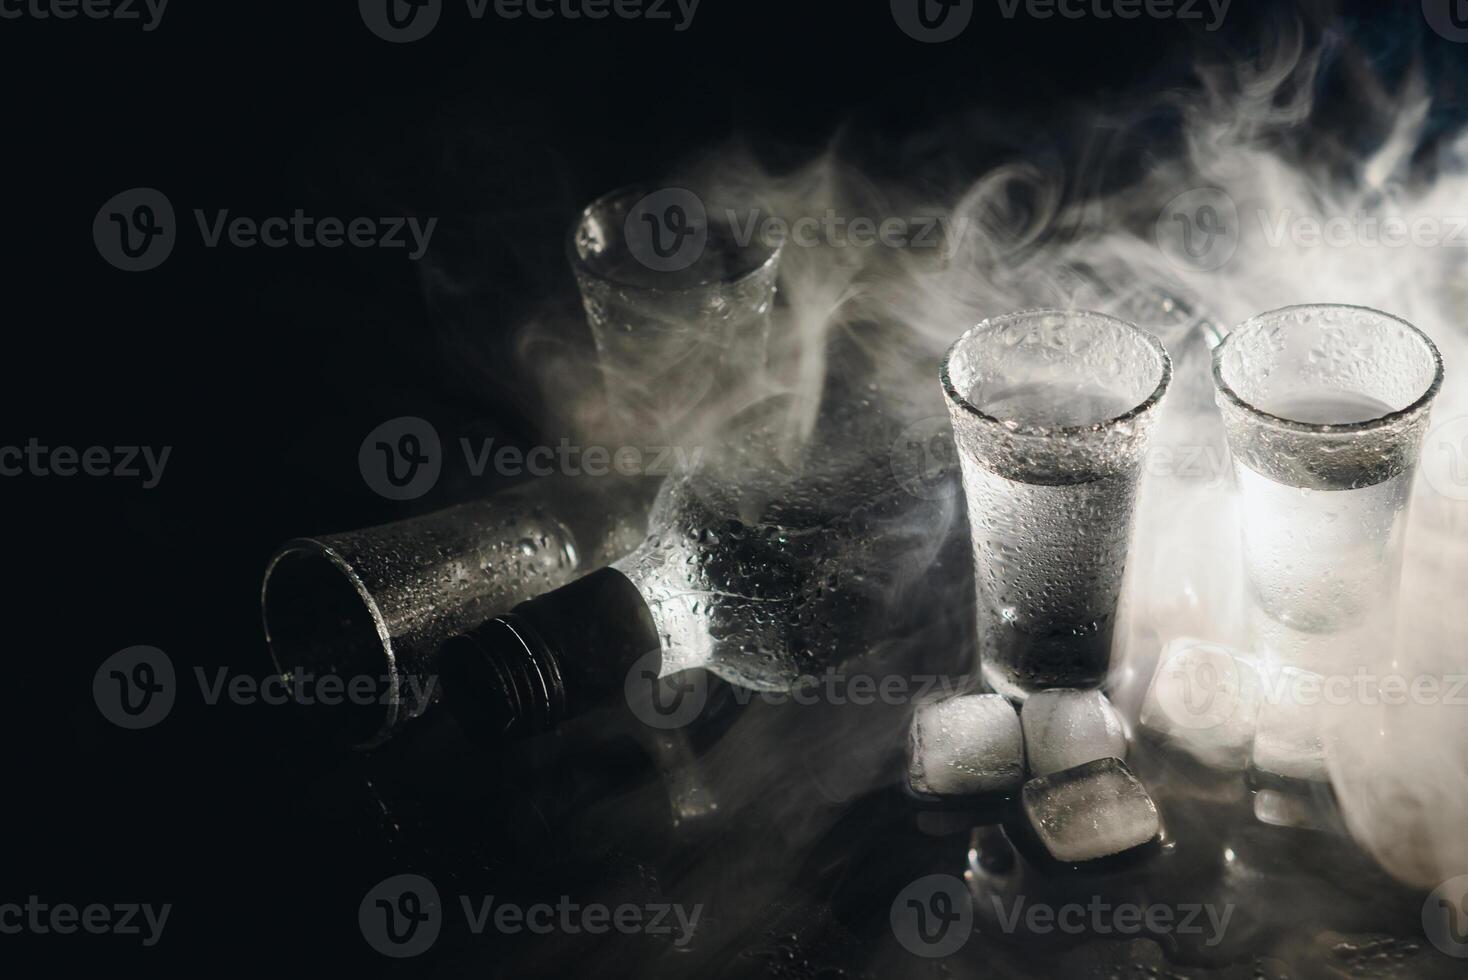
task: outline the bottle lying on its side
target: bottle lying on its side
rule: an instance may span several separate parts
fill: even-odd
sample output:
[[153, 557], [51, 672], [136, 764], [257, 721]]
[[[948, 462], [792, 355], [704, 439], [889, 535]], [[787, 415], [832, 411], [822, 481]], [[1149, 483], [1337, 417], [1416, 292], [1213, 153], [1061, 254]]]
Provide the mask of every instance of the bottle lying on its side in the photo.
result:
[[337, 698], [314, 698], [310, 717], [337, 743], [363, 748], [380, 744], [438, 700], [437, 655], [444, 640], [590, 569], [599, 568], [632, 549], [645, 533], [647, 507], [658, 485], [644, 477], [548, 478], [528, 482], [486, 498], [404, 521], [360, 530], [288, 541], [270, 560], [261, 589], [265, 634], [275, 665], [287, 682], [313, 685], [328, 675], [339, 678], [345, 689]]

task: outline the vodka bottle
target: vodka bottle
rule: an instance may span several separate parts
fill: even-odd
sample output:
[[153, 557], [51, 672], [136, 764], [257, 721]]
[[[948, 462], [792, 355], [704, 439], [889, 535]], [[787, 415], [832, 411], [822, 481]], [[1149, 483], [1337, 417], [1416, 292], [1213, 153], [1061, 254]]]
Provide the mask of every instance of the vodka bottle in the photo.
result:
[[[829, 389], [810, 438], [795, 452], [781, 451], [786, 421], [799, 406], [784, 397], [767, 400], [718, 455], [666, 481], [649, 515], [649, 537], [637, 550], [602, 570], [518, 606], [446, 645], [443, 655], [445, 696], [465, 725], [494, 738], [547, 731], [563, 719], [623, 692], [630, 676], [664, 677], [699, 666], [747, 690], [781, 691], [853, 657], [881, 652], [882, 644], [899, 641], [929, 606], [912, 600], [919, 590], [936, 599], [925, 577], [938, 560], [960, 502], [954, 472], [952, 492], [911, 492], [890, 457], [906, 420], [874, 391], [847, 383]], [[971, 582], [956, 570], [941, 577], [961, 595]], [[955, 570], [966, 565], [960, 548]]]
[[370, 694], [321, 703], [310, 717], [333, 742], [365, 748], [383, 743], [437, 700], [438, 650], [446, 639], [532, 596], [565, 583], [632, 550], [646, 533], [645, 516], [657, 487], [641, 477], [572, 478], [561, 476], [526, 483], [474, 502], [387, 525], [288, 541], [272, 558], [262, 586], [262, 608], [267, 642], [281, 675], [304, 680], [333, 675], [348, 684], [370, 682]]

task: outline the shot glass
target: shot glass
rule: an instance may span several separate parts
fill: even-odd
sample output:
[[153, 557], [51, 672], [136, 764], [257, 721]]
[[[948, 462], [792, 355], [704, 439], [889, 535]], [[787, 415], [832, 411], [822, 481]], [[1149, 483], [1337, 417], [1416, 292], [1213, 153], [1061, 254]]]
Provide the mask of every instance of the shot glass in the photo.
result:
[[990, 688], [1017, 701], [1046, 688], [1100, 687], [1108, 672], [1118, 602], [1132, 528], [1136, 496], [1150, 430], [1171, 378], [1171, 362], [1159, 340], [1131, 324], [1100, 313], [1036, 309], [986, 320], [962, 335], [945, 357], [941, 373], [959, 454], [975, 564], [982, 673]]
[[1311, 640], [1311, 635], [1337, 637], [1389, 618], [1398, 586], [1411, 483], [1434, 400], [1442, 384], [1443, 368], [1439, 351], [1424, 333], [1402, 319], [1369, 308], [1306, 304], [1262, 314], [1234, 329], [1214, 351], [1213, 376], [1238, 490], [1245, 571], [1256, 613], [1253, 631], [1266, 659], [1314, 668], [1319, 664], [1299, 662], [1341, 642]]
[[677, 443], [702, 421], [734, 414], [764, 375], [782, 243], [760, 234], [760, 212], [746, 203], [731, 206], [685, 189], [636, 186], [616, 190], [589, 205], [574, 224], [567, 247], [600, 361], [612, 423], [621, 435], [658, 435]]

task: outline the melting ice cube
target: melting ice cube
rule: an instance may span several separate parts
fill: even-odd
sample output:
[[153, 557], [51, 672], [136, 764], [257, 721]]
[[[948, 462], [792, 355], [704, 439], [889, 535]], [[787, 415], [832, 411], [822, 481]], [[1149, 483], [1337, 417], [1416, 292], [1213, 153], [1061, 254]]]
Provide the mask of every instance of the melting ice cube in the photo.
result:
[[1055, 774], [1035, 778], [1026, 783], [1022, 792], [1023, 807], [1040, 840], [1055, 859], [1065, 862], [1082, 862], [1119, 854], [1152, 841], [1161, 831], [1157, 808], [1141, 783], [1119, 759], [1104, 758]]
[[1238, 655], [1222, 646], [1190, 638], [1180, 638], [1170, 642], [1163, 651], [1139, 716], [1143, 727], [1162, 736], [1170, 744], [1183, 749], [1205, 763], [1223, 769], [1241, 769], [1248, 759], [1263, 693], [1257, 668], [1252, 660]]
[[1094, 760], [1108, 757], [1125, 758], [1127, 743], [1121, 718], [1104, 694], [1098, 690], [1052, 689], [1031, 694], [1021, 709], [1022, 730], [1031, 775], [1043, 775], [1069, 769]]
[[1289, 779], [1313, 782], [1328, 782], [1320, 702], [1312, 692], [1320, 692], [1322, 680], [1319, 674], [1287, 668], [1270, 675], [1270, 695], [1259, 710], [1257, 729], [1253, 741], [1252, 765], [1259, 772]]
[[1004, 696], [992, 694], [964, 695], [919, 706], [913, 718], [909, 742], [909, 781], [914, 792], [942, 796], [972, 795], [1012, 791], [1022, 783], [1024, 770], [1024, 749], [1019, 716]]
[[1327, 815], [1318, 801], [1307, 795], [1288, 793], [1271, 789], [1260, 789], [1254, 796], [1253, 807], [1256, 819], [1262, 823], [1279, 827], [1320, 831], [1330, 829], [1331, 825]]

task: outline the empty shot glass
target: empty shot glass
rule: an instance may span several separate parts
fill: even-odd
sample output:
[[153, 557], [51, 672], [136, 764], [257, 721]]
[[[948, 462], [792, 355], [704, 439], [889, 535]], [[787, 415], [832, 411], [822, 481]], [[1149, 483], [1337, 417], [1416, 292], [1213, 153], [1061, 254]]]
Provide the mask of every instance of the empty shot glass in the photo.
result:
[[1255, 609], [1254, 637], [1266, 659], [1314, 668], [1310, 653], [1342, 648], [1344, 633], [1387, 624], [1399, 581], [1409, 493], [1433, 401], [1443, 382], [1442, 358], [1432, 341], [1416, 327], [1390, 314], [1355, 306], [1307, 305], [1260, 314], [1232, 331], [1214, 351], [1213, 375], [1238, 489], [1245, 570]]
[[1150, 429], [1171, 377], [1171, 361], [1158, 339], [1124, 321], [1092, 311], [1034, 310], [985, 320], [964, 334], [946, 354], [941, 373], [960, 459], [975, 565], [982, 674], [992, 689], [1018, 701], [1043, 688], [1097, 688], [1106, 678], [1140, 475]]
[[609, 193], [584, 209], [572, 229], [568, 250], [601, 365], [612, 424], [622, 435], [657, 435], [674, 442], [696, 437], [699, 423], [733, 415], [749, 398], [764, 376], [782, 242], [762, 234], [761, 212], [746, 203], [733, 206], [683, 188], [634, 186]]

